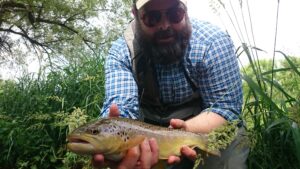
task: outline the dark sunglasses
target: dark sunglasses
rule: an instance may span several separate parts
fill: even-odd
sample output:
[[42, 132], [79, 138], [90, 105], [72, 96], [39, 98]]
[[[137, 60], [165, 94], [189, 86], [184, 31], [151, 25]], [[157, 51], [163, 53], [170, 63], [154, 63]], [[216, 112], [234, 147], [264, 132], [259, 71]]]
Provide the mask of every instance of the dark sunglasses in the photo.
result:
[[182, 21], [186, 12], [184, 7], [182, 6], [184, 5], [179, 4], [174, 7], [164, 10], [156, 10], [146, 11], [141, 18], [144, 24], [148, 27], [153, 27], [157, 25], [161, 20], [163, 16], [164, 12], [169, 21], [174, 24], [176, 24]]

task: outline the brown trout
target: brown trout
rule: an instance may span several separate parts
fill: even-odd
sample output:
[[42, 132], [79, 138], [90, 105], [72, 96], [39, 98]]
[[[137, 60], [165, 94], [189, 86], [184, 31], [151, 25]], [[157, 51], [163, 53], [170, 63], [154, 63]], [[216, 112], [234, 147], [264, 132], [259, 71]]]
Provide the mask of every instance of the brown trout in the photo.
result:
[[217, 150], [212, 151], [207, 149], [208, 141], [208, 137], [204, 134], [198, 134], [178, 129], [174, 129], [156, 126], [135, 120], [124, 118], [103, 118], [91, 123], [89, 123], [74, 130], [68, 137], [68, 142], [67, 146], [69, 150], [77, 154], [90, 155], [98, 153], [103, 154], [105, 158], [116, 161], [120, 160], [125, 154], [127, 150], [142, 143], [145, 138], [155, 138], [158, 144], [159, 150], [159, 159], [167, 159], [171, 155], [180, 156], [180, 150], [183, 145], [186, 145], [192, 148], [198, 147], [200, 149], [214, 155], [219, 155], [219, 151]]

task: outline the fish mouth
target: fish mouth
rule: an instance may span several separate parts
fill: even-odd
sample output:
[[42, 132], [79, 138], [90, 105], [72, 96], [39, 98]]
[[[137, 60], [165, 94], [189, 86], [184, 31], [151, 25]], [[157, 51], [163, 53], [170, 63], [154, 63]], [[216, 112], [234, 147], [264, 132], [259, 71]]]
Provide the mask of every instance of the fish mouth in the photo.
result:
[[69, 143], [84, 144], [91, 144], [89, 142], [83, 139], [74, 137], [69, 137], [67, 138], [68, 142]]
[[95, 153], [95, 149], [94, 145], [89, 142], [85, 136], [79, 135], [72, 135], [67, 138], [68, 142], [67, 144], [67, 148], [71, 151], [75, 153], [81, 154], [85, 154], [90, 155], [88, 154], [93, 154]]

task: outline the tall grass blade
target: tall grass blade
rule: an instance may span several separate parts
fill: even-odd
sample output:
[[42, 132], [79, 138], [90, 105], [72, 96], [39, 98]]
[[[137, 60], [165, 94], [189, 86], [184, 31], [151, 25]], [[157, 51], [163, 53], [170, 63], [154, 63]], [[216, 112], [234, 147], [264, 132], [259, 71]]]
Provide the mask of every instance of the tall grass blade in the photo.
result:
[[[281, 126], [289, 123], [289, 121], [285, 118], [281, 118], [283, 119], [278, 119], [272, 122], [265, 130], [267, 132], [271, 132], [271, 130], [276, 130], [280, 129]], [[277, 126], [278, 128], [279, 129], [276, 128]]]
[[242, 75], [243, 80], [245, 80], [248, 84], [249, 88], [250, 88], [254, 91], [258, 93], [262, 98], [262, 100], [263, 100], [271, 106], [278, 112], [283, 113], [281, 114], [285, 113], [279, 108], [278, 107], [273, 101], [265, 92], [266, 91], [263, 91], [261, 87], [252, 80], [251, 77], [250, 77], [246, 75]]
[[270, 71], [266, 71], [261, 74], [263, 76], [269, 75], [273, 73], [276, 73], [290, 71], [295, 69], [292, 68], [277, 68], [279, 69], [275, 69]]
[[248, 46], [246, 45], [248, 44], [242, 43], [242, 47], [245, 52], [247, 56], [251, 67], [253, 72], [254, 72], [255, 76], [259, 86], [262, 87], [261, 82], [259, 81], [261, 81], [259, 76], [261, 73], [260, 66], [256, 64], [256, 63], [253, 59]]
[[[274, 47], [273, 54], [273, 59], [272, 66], [272, 70], [274, 70], [275, 62], [275, 53], [276, 49], [277, 37], [278, 24], [279, 12], [279, 3], [280, 1], [278, 0], [277, 9], [276, 17], [275, 30], [274, 44], [273, 49]], [[270, 97], [274, 96], [273, 95], [273, 86], [274, 85], [271, 85], [275, 83], [271, 83]], [[271, 76], [272, 82], [274, 79], [274, 74], [273, 72]]]
[[296, 74], [300, 76], [300, 72], [298, 71], [297, 67], [289, 57], [290, 56], [288, 56], [284, 53], [281, 51], [275, 51], [283, 55], [293, 70]]
[[294, 98], [284, 90], [284, 89], [278, 82], [273, 80], [273, 81], [267, 78], [262, 78], [263, 80], [267, 82], [271, 85], [275, 85], [273, 86], [277, 88], [275, 89], [277, 89], [289, 100], [297, 100]]

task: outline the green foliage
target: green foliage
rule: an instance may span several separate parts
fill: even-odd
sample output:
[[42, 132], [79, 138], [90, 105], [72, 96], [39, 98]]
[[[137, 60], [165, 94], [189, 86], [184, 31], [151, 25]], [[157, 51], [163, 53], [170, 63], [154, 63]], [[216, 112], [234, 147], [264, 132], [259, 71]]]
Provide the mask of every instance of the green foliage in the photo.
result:
[[[277, 5], [277, 15], [273, 15], [276, 22], [274, 26], [274, 50], [272, 60], [264, 60], [260, 54], [265, 51], [257, 47], [252, 22], [252, 13], [251, 2], [240, 0], [234, 1], [210, 0], [210, 6], [215, 14], [220, 16], [221, 20], [227, 19], [235, 30], [232, 32], [228, 32], [232, 35], [236, 35], [241, 44], [237, 49], [236, 53], [238, 58], [245, 57], [250, 64], [245, 67], [242, 65], [242, 77], [244, 81], [243, 85], [244, 96], [243, 117], [246, 122], [248, 135], [250, 145], [250, 153], [248, 159], [248, 169], [298, 169], [300, 164], [299, 157], [299, 123], [300, 115], [299, 102], [300, 62], [299, 58], [289, 56], [280, 51], [276, 51], [277, 30], [278, 24], [280, 1], [272, 2]], [[283, 56], [284, 60], [280, 61], [276, 58], [277, 54]]]
[[[293, 128], [292, 124], [297, 122], [300, 117], [299, 106], [299, 87], [300, 77], [298, 73], [300, 66], [300, 58], [288, 57], [288, 61], [287, 59], [279, 61], [274, 65], [272, 60], [261, 60], [258, 62], [254, 62], [244, 69], [243, 77], [244, 79], [244, 94], [245, 98], [244, 111], [244, 116], [248, 126], [248, 131], [251, 144], [251, 149], [248, 160], [248, 164], [249, 168], [261, 168], [265, 169], [284, 168], [296, 169], [299, 165], [299, 156], [294, 154], [299, 154], [299, 131], [298, 127]], [[258, 67], [253, 65], [259, 65], [259, 70]], [[289, 60], [293, 60], [293, 62], [289, 62]]]
[[[41, 167], [46, 168], [50, 168], [51, 166], [59, 164], [59, 160], [58, 158], [63, 156], [64, 151], [64, 147], [60, 147], [65, 143], [65, 132], [62, 131], [67, 129], [66, 128], [62, 128], [56, 125], [57, 118], [55, 114], [29, 113], [28, 112], [27, 116], [20, 116], [10, 117], [5, 120], [1, 118], [0, 124], [1, 144], [4, 148], [0, 150], [2, 150], [1, 155], [1, 159], [0, 163], [2, 167], [7, 168], [39, 168]], [[4, 147], [10, 147], [8, 149]], [[60, 112], [56, 113], [59, 114]]]
[[10, 81], [1, 81], [0, 86], [0, 146], [1, 150], [0, 155], [0, 168], [75, 168], [79, 166], [86, 166], [87, 160], [65, 151], [66, 135], [75, 128], [89, 120], [98, 116], [103, 101], [104, 93], [104, 83], [103, 60], [99, 58], [93, 58], [75, 66], [69, 66], [58, 72], [52, 72], [44, 79], [36, 79], [26, 76], [18, 80], [18, 82]]
[[232, 121], [234, 122], [229, 122], [226, 124], [214, 130], [208, 134], [208, 143], [209, 141], [208, 148], [210, 150], [218, 150], [225, 149], [235, 138], [237, 136], [238, 128], [236, 127], [239, 122], [240, 121]]

